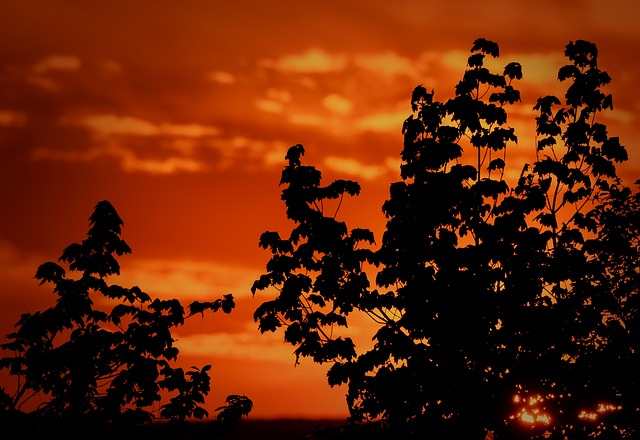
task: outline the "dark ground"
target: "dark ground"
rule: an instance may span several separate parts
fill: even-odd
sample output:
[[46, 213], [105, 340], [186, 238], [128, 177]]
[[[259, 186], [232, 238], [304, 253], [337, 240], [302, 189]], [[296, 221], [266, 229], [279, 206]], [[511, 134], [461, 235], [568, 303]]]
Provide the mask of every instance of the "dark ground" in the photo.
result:
[[238, 426], [231, 432], [223, 436], [221, 440], [303, 440], [318, 427], [339, 426], [344, 423], [344, 420], [317, 420], [295, 419], [275, 419], [273, 420], [242, 420]]
[[188, 423], [184, 425], [158, 424], [124, 427], [126, 426], [96, 425], [71, 422], [49, 421], [38, 419], [31, 420], [21, 417], [0, 417], [0, 440], [52, 440], [56, 439], [67, 440], [201, 440], [209, 439], [226, 440], [302, 440], [317, 438], [310, 436], [317, 428], [337, 427], [345, 424], [345, 420], [327, 419], [310, 420], [306, 419], [284, 419], [262, 420], [242, 419], [239, 424], [226, 433], [222, 433], [216, 430], [211, 430], [212, 425], [205, 423]]

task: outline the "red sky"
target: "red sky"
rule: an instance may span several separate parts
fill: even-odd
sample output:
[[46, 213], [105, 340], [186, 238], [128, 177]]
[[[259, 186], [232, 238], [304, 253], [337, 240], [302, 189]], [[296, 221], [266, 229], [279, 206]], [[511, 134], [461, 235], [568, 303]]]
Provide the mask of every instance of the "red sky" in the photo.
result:
[[[523, 103], [513, 106], [509, 121], [520, 141], [509, 149], [508, 162], [515, 173], [533, 154], [534, 119], [531, 110], [538, 96], [563, 93], [555, 75], [564, 62], [563, 49], [570, 40], [585, 39], [598, 44], [600, 68], [609, 72], [615, 110], [602, 116], [611, 136], [619, 136], [631, 159], [619, 169], [630, 185], [640, 174], [640, 33], [638, 8], [632, 0], [582, 0], [522, 2], [488, 1], [270, 1], [156, 1], [2, 0], [0, 8], [0, 331], [5, 336], [22, 313], [50, 307], [56, 297], [33, 278], [39, 264], [57, 259], [66, 245], [84, 239], [93, 207], [103, 198], [112, 202], [125, 222], [123, 236], [134, 253], [121, 259], [120, 285], [138, 285], [151, 295], [184, 301], [213, 299], [232, 292], [238, 304], [231, 316], [211, 315], [176, 331], [183, 366], [213, 364], [214, 390], [207, 402], [212, 413], [228, 394], [245, 394], [254, 400], [253, 418], [345, 416], [344, 389], [330, 389], [325, 380], [326, 367], [306, 362], [294, 367], [293, 348], [282, 343], [282, 334], [261, 335], [251, 317], [254, 310], [269, 294], [250, 295], [250, 285], [262, 274], [269, 255], [258, 247], [259, 234], [267, 230], [289, 231], [278, 185], [287, 147], [302, 142], [307, 152], [303, 160], [321, 169], [326, 183], [337, 178], [357, 179], [363, 187], [361, 197], [346, 200], [340, 214], [350, 227], [372, 228], [379, 239], [385, 222], [380, 210], [390, 183], [398, 179], [402, 121], [410, 114], [409, 95], [418, 83], [435, 90], [437, 100], [452, 97], [474, 39], [483, 37], [500, 43], [501, 57], [492, 64], [499, 72], [510, 60], [522, 63], [524, 78], [519, 82]], [[365, 322], [351, 328], [355, 336], [366, 341], [370, 336]]]

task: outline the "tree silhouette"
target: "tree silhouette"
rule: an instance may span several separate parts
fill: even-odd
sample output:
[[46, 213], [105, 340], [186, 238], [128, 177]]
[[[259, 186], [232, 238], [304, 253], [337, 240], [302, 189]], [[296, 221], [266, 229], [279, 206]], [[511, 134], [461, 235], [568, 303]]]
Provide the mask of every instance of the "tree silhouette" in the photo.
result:
[[[42, 421], [72, 423], [122, 425], [131, 426], [145, 424], [154, 420], [185, 421], [191, 418], [202, 419], [209, 414], [202, 405], [210, 389], [209, 365], [187, 371], [170, 365], [179, 355], [170, 331], [194, 315], [203, 315], [207, 311], [230, 313], [235, 305], [231, 294], [211, 302], [193, 302], [185, 310], [178, 300], [154, 299], [136, 286], [129, 288], [109, 283], [111, 277], [120, 273], [117, 257], [132, 252], [126, 242], [120, 238], [122, 221], [109, 201], [100, 201], [89, 219], [90, 229], [83, 243], [73, 243], [64, 250], [59, 260], [68, 266], [68, 272], [59, 263], [49, 262], [40, 265], [35, 275], [41, 285], [50, 282], [57, 297], [55, 305], [43, 311], [23, 314], [16, 325], [17, 329], [0, 348], [15, 353], [0, 360], [0, 366], [18, 379], [15, 393], [11, 395], [1, 389], [2, 413], [27, 418], [30, 427], [39, 426]], [[251, 410], [251, 401], [244, 396], [229, 396], [217, 418], [223, 425], [237, 421]], [[24, 411], [31, 400], [40, 402], [32, 410]]]
[[[611, 78], [597, 67], [597, 46], [582, 39], [568, 44], [565, 53], [570, 63], [559, 69], [558, 80], [570, 82], [563, 101], [553, 95], [540, 98], [536, 105], [536, 161], [523, 167], [519, 179], [511, 185], [504, 179], [507, 148], [518, 140], [507, 122], [507, 107], [521, 99], [513, 83], [523, 77], [519, 63], [508, 63], [502, 73], [493, 73], [483, 65], [486, 56], [499, 57], [498, 44], [484, 39], [474, 41], [463, 79], [456, 85], [454, 98], [441, 103], [420, 84], [411, 95], [411, 114], [403, 124], [404, 144], [399, 182], [392, 183], [388, 200], [381, 206], [387, 222], [379, 249], [373, 251], [374, 235], [366, 229], [350, 229], [332, 213], [324, 213], [327, 200], [360, 193], [357, 182], [337, 181], [321, 187], [321, 173], [313, 167], [302, 165], [303, 146], [290, 147], [282, 175], [282, 199], [295, 226], [288, 239], [275, 232], [265, 232], [258, 243], [273, 254], [266, 267], [267, 272], [254, 282], [252, 293], [272, 287], [278, 290], [276, 298], [259, 306], [253, 315], [263, 333], [285, 326], [284, 340], [296, 346], [296, 355], [333, 364], [327, 373], [330, 386], [346, 384], [351, 422], [374, 421], [400, 439], [416, 437], [482, 439], [491, 432], [494, 438], [628, 438], [640, 432], [636, 416], [640, 410], [638, 300], [640, 285], [640, 195], [628, 189], [616, 175], [615, 163], [627, 160], [626, 150], [596, 117], [612, 107], [612, 98], [600, 90]], [[373, 349], [358, 351], [352, 340], [338, 333], [354, 310], [369, 315], [377, 326]], [[343, 432], [346, 439], [356, 436], [353, 426]], [[368, 279], [375, 272], [375, 289]]]

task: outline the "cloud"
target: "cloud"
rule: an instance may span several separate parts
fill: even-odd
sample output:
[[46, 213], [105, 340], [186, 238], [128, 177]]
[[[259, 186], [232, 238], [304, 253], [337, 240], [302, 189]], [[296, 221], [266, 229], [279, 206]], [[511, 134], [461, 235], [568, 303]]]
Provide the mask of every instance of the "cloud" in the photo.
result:
[[523, 85], [529, 83], [544, 85], [557, 83], [557, 76], [558, 70], [568, 62], [561, 52], [555, 52], [553, 53], [539, 53], [521, 54], [517, 53], [504, 55], [497, 60], [491, 61], [496, 71], [502, 73], [504, 66], [510, 62], [519, 62], [522, 66], [523, 77], [521, 81]]
[[27, 114], [23, 112], [8, 110], [0, 110], [0, 126], [24, 127], [27, 122]]
[[156, 124], [137, 118], [129, 116], [121, 116], [109, 114], [84, 116], [75, 123], [87, 127], [96, 133], [102, 136], [123, 135], [146, 136], [155, 136], [164, 135], [182, 137], [189, 137], [196, 138], [208, 136], [215, 136], [219, 134], [219, 128], [197, 124], [174, 124], [168, 123]]
[[260, 271], [211, 261], [187, 260], [147, 259], [129, 261], [119, 277], [119, 283], [130, 286], [137, 285], [152, 296], [167, 299], [172, 298], [205, 299], [218, 298], [225, 294], [232, 293], [237, 298], [251, 296], [250, 288], [256, 278], [260, 275]]
[[[555, 52], [551, 53], [514, 53], [502, 54], [497, 59], [487, 55], [484, 59], [484, 66], [496, 73], [502, 73], [505, 66], [511, 62], [517, 62], [522, 65], [523, 77], [520, 81], [523, 84], [534, 84], [545, 85], [557, 83], [557, 75], [558, 69], [569, 62], [562, 53]], [[447, 68], [453, 70], [462, 72], [466, 67], [470, 52], [454, 50], [442, 54], [437, 58], [426, 55], [422, 56], [432, 62], [438, 61]]]
[[63, 151], [41, 147], [33, 150], [30, 156], [31, 160], [48, 160], [72, 162], [88, 162], [96, 160], [102, 157], [112, 157], [119, 161], [122, 169], [128, 172], [143, 172], [151, 174], [162, 175], [174, 174], [180, 172], [199, 172], [206, 169], [205, 164], [192, 158], [172, 156], [164, 159], [146, 159], [138, 157], [132, 150], [113, 144], [109, 144], [104, 146], [94, 147], [84, 150], [71, 150]]
[[386, 166], [372, 165], [366, 165], [352, 158], [348, 158], [335, 156], [329, 156], [324, 159], [324, 163], [326, 167], [337, 172], [359, 177], [368, 180], [373, 180], [381, 176], [387, 172]]
[[216, 127], [197, 124], [161, 124], [158, 128], [159, 132], [164, 135], [181, 137], [198, 138], [212, 136], [217, 136], [221, 131]]
[[270, 59], [264, 59], [260, 61], [260, 65], [284, 72], [301, 73], [324, 73], [335, 72], [343, 70], [347, 64], [347, 57], [343, 55], [331, 54], [318, 49], [311, 49], [301, 54], [291, 55], [285, 56], [276, 60]]
[[174, 334], [177, 340], [176, 345], [180, 351], [180, 356], [211, 356], [248, 361], [263, 361], [293, 364], [295, 360], [293, 353], [294, 348], [283, 343], [280, 333], [271, 333], [259, 334], [252, 325], [245, 332], [237, 333], [227, 333], [197, 334], [185, 336]]
[[53, 55], [40, 60], [33, 68], [33, 72], [37, 74], [42, 74], [51, 70], [64, 71], [76, 71], [80, 69], [81, 65], [80, 59], [76, 56], [62, 55]]
[[274, 140], [268, 141], [237, 136], [230, 138], [216, 138], [208, 140], [206, 144], [207, 147], [217, 151], [221, 157], [218, 167], [223, 168], [230, 165], [239, 158], [242, 158], [243, 162], [252, 161], [261, 163], [267, 166], [277, 165], [281, 165], [286, 152], [286, 148], [289, 144], [280, 140]]
[[0, 238], [0, 278], [5, 283], [14, 282], [23, 283], [25, 279], [30, 283], [34, 278], [36, 270], [43, 261], [39, 260], [36, 256], [29, 255], [22, 251], [14, 245]]
[[79, 124], [84, 126], [103, 136], [118, 135], [127, 135], [150, 136], [160, 134], [157, 126], [149, 122], [137, 118], [126, 116], [119, 116], [109, 114], [105, 115], [98, 115], [86, 116], [79, 121]]
[[208, 78], [212, 81], [216, 82], [220, 84], [227, 85], [233, 84], [236, 82], [236, 78], [234, 74], [224, 71], [214, 71], [208, 74]]
[[143, 159], [138, 157], [130, 150], [122, 148], [114, 148], [109, 150], [110, 155], [120, 159], [122, 168], [126, 171], [131, 172], [145, 172], [151, 174], [156, 174], [163, 175], [174, 174], [180, 172], [200, 172], [206, 169], [206, 164], [191, 158], [174, 156], [163, 159]]
[[112, 60], [104, 60], [98, 64], [100, 69], [101, 69], [102, 73], [108, 76], [116, 76], [122, 74], [123, 68], [121, 64], [116, 61]]
[[281, 102], [273, 100], [265, 99], [258, 99], [254, 101], [254, 105], [260, 110], [264, 112], [271, 113], [276, 113], [274, 114], [282, 113], [284, 106]]
[[322, 101], [323, 106], [327, 109], [336, 114], [341, 115], [345, 115], [349, 114], [352, 110], [353, 106], [352, 102], [345, 98], [339, 95], [335, 94], [330, 94], [325, 97]]
[[395, 134], [401, 133], [402, 126], [404, 121], [409, 116], [409, 112], [406, 110], [399, 110], [394, 112], [383, 112], [374, 114], [357, 119], [355, 123], [356, 128], [363, 131], [384, 132]]
[[256, 99], [253, 104], [259, 109], [265, 112], [278, 114], [283, 112], [286, 103], [287, 103], [291, 100], [291, 96], [289, 92], [285, 90], [275, 89], [271, 88], [266, 91], [267, 98]]
[[312, 126], [316, 127], [320, 127], [327, 126], [328, 122], [327, 118], [318, 115], [307, 113], [297, 113], [289, 115], [289, 122], [293, 124], [300, 125]]
[[609, 109], [602, 112], [605, 118], [610, 120], [617, 121], [624, 124], [631, 124], [636, 117], [630, 112], [618, 109], [613, 110]]
[[419, 76], [419, 71], [410, 59], [400, 56], [392, 52], [386, 52], [386, 53], [366, 55], [359, 55], [354, 58], [354, 63], [359, 67], [384, 76], [406, 75], [413, 77]]
[[269, 99], [284, 103], [286, 103], [290, 101], [291, 100], [291, 96], [289, 92], [285, 90], [271, 88], [266, 91], [266, 94]]

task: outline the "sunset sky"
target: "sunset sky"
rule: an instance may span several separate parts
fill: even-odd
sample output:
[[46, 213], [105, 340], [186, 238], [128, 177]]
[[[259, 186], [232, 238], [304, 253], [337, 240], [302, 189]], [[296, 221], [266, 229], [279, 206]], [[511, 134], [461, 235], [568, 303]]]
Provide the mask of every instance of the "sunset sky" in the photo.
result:
[[[134, 251], [120, 260], [122, 273], [116, 282], [126, 286], [137, 285], [151, 295], [184, 302], [211, 300], [232, 292], [238, 305], [231, 315], [209, 315], [175, 331], [182, 366], [212, 364], [213, 390], [207, 401], [211, 413], [230, 394], [247, 394], [254, 402], [253, 418], [345, 416], [344, 389], [330, 389], [324, 376], [328, 367], [305, 361], [295, 367], [292, 347], [282, 344], [282, 333], [260, 335], [251, 314], [269, 294], [250, 295], [251, 283], [262, 274], [270, 253], [257, 247], [260, 234], [266, 230], [290, 231], [278, 185], [287, 147], [301, 142], [306, 148], [305, 163], [319, 167], [326, 183], [336, 178], [355, 179], [363, 186], [361, 196], [344, 201], [340, 214], [350, 227], [371, 228], [379, 241], [385, 222], [380, 210], [391, 182], [398, 180], [402, 121], [410, 115], [410, 93], [418, 83], [435, 90], [435, 99], [447, 100], [461, 78], [473, 41], [481, 36], [499, 43], [501, 55], [491, 65], [499, 71], [512, 60], [522, 63], [524, 78], [517, 83], [523, 101], [510, 109], [509, 125], [515, 128], [520, 142], [509, 146], [507, 162], [513, 174], [533, 157], [535, 128], [532, 107], [539, 96], [564, 93], [556, 71], [567, 62], [563, 55], [567, 42], [582, 38], [598, 44], [599, 66], [613, 78], [606, 91], [613, 94], [614, 111], [601, 116], [611, 136], [619, 136], [631, 159], [618, 169], [629, 185], [640, 176], [640, 11], [633, 0], [443, 1], [383, 1], [137, 0], [1, 0], [0, 11], [0, 335], [8, 334], [22, 312], [34, 312], [53, 305], [56, 297], [47, 286], [39, 287], [34, 275], [39, 264], [57, 260], [65, 246], [85, 238], [90, 214], [98, 200], [110, 200], [124, 221], [123, 237]], [[365, 340], [370, 337], [364, 324], [351, 330]]]

